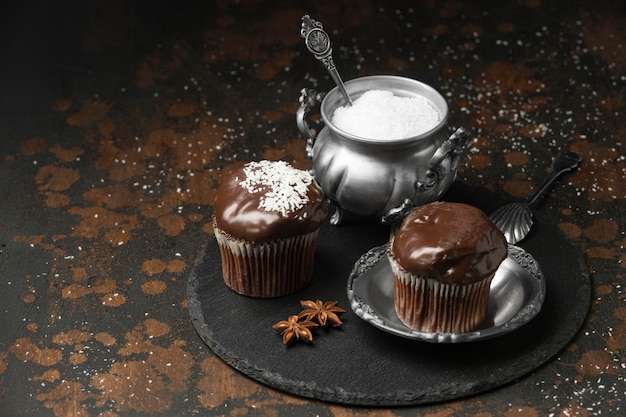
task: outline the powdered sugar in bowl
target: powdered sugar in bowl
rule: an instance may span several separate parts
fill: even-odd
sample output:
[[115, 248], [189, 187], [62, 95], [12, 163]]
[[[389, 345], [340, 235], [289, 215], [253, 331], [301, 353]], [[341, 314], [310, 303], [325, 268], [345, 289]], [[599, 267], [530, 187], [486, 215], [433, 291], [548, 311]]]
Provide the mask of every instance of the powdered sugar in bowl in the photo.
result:
[[[312, 173], [336, 209], [330, 223], [339, 224], [346, 212], [362, 217], [376, 217], [385, 223], [395, 223], [414, 207], [439, 199], [448, 190], [456, 175], [456, 168], [469, 134], [462, 128], [450, 135], [447, 131], [448, 107], [444, 98], [432, 87], [416, 80], [395, 76], [380, 75], [357, 78], [346, 82], [345, 87], [353, 101], [353, 107], [346, 106], [342, 95], [336, 87], [326, 94], [303, 88], [300, 100], [301, 105], [297, 114], [297, 124], [300, 131], [307, 139], [307, 153], [312, 159]], [[307, 115], [318, 103], [324, 126], [318, 134], [307, 123]]]

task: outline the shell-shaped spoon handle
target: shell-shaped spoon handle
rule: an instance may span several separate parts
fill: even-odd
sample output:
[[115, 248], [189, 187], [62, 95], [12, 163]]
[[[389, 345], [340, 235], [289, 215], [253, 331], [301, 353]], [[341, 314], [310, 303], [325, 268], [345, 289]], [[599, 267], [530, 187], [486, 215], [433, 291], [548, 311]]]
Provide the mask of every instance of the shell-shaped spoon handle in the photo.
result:
[[342, 80], [332, 58], [332, 47], [330, 38], [323, 28], [322, 24], [306, 15], [302, 17], [301, 35], [309, 51], [314, 54], [315, 58], [321, 61], [338, 87], [348, 105], [352, 105], [352, 101], [346, 90]]

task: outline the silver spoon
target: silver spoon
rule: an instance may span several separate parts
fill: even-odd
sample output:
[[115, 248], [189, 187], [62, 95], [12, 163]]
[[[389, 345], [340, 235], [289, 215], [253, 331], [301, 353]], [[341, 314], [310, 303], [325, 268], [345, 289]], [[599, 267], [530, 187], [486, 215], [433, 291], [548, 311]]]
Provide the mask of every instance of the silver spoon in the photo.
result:
[[564, 152], [558, 156], [553, 162], [551, 172], [527, 199], [521, 203], [511, 203], [503, 206], [495, 211], [490, 215], [490, 219], [500, 228], [509, 244], [514, 244], [522, 240], [529, 232], [533, 223], [533, 215], [532, 208], [536, 207], [548, 190], [550, 186], [560, 175], [577, 167], [581, 160], [578, 154], [571, 152]]
[[305, 39], [305, 44], [309, 50], [314, 54], [315, 58], [321, 61], [338, 87], [348, 105], [352, 106], [352, 101], [346, 90], [342, 80], [332, 58], [332, 48], [330, 38], [327, 33], [323, 30], [323, 26], [317, 21], [311, 19], [309, 15], [302, 16], [301, 36]]

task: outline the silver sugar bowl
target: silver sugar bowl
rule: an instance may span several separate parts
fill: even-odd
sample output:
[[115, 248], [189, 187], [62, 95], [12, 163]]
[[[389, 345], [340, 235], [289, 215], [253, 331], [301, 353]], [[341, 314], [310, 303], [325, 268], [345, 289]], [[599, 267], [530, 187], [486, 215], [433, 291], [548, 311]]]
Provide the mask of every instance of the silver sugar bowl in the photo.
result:
[[[307, 154], [312, 160], [312, 174], [336, 209], [331, 219], [331, 224], [339, 225], [347, 212], [360, 217], [374, 217], [386, 224], [396, 224], [414, 207], [437, 200], [448, 190], [455, 178], [457, 165], [470, 134], [462, 128], [449, 135], [446, 130], [449, 109], [445, 100], [433, 87], [416, 80], [397, 76], [379, 75], [358, 78], [345, 82], [345, 88], [354, 101], [368, 90], [387, 90], [397, 96], [408, 97], [422, 96], [428, 99], [440, 114], [439, 123], [432, 129], [420, 135], [398, 139], [371, 139], [356, 136], [337, 128], [331, 121], [335, 110], [346, 103], [344, 97], [337, 87], [326, 94], [305, 87], [302, 91], [296, 119], [298, 128], [307, 141]], [[307, 114], [319, 104], [324, 126], [318, 134], [308, 123]]]

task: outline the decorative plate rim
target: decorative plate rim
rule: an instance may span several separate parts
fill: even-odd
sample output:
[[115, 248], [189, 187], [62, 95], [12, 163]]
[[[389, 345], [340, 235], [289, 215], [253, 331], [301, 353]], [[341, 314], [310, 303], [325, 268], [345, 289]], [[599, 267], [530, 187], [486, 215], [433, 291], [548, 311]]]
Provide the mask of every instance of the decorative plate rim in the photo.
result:
[[[520, 247], [513, 245], [508, 245], [508, 256], [506, 260], [514, 262], [528, 275], [528, 279], [533, 281], [531, 287], [533, 291], [512, 317], [503, 323], [464, 333], [436, 333], [422, 332], [411, 329], [399, 322], [391, 322], [380, 312], [370, 305], [368, 295], [358, 293], [354, 290], [358, 280], [367, 280], [371, 274], [371, 270], [382, 262], [388, 263], [386, 255], [386, 244], [372, 248], [362, 255], [355, 263], [348, 279], [347, 288], [347, 293], [351, 308], [358, 317], [375, 327], [394, 335], [410, 339], [434, 343], [459, 343], [489, 339], [514, 331], [532, 320], [540, 311], [545, 299], [546, 289], [545, 279], [539, 264], [532, 255]], [[392, 279], [391, 269], [389, 264], [389, 279]], [[489, 298], [494, 297], [492, 287]], [[390, 309], [393, 313], [396, 320], [395, 309]]]

